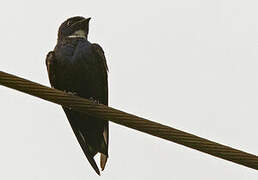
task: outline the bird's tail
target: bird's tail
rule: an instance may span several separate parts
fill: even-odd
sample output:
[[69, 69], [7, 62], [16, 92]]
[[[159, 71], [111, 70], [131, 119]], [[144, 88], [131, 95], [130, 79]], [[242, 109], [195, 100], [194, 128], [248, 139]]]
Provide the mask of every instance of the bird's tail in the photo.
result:
[[[79, 118], [85, 118], [84, 114], [82, 115], [75, 111], [64, 108], [64, 110], [75, 135], [84, 153], [91, 165], [98, 175], [100, 175], [100, 172], [98, 167], [94, 159], [94, 157], [99, 151], [100, 153], [100, 166], [103, 171], [104, 169], [107, 161], [108, 155], [108, 128], [108, 122], [104, 122], [104, 128], [103, 133], [99, 133], [98, 131], [99, 127], [94, 127], [94, 124], [84, 124], [84, 121], [76, 121]], [[90, 126], [91, 127], [93, 128], [90, 128], [91, 132], [88, 132]], [[86, 119], [85, 121], [87, 121], [87, 117]], [[85, 128], [87, 127], [88, 129]]]
[[109, 142], [108, 144], [109, 138], [109, 128], [108, 123], [107, 121], [104, 127], [103, 135], [104, 141], [104, 146], [106, 150], [106, 153], [105, 154], [101, 153], [100, 158], [100, 164], [102, 171], [104, 170], [108, 157], [108, 146]]
[[90, 146], [86, 144], [84, 140], [82, 134], [81, 136], [80, 131], [74, 130], [74, 132], [81, 147], [85, 155], [93, 168], [98, 175], [100, 175], [100, 172], [98, 167], [94, 159], [94, 157], [97, 152], [95, 151], [91, 148], [89, 149]]
[[100, 164], [102, 171], [104, 170], [107, 160], [108, 156], [106, 156], [106, 155], [101, 153], [100, 158]]
[[85, 135], [73, 124], [72, 117], [72, 111], [67, 108], [63, 108], [66, 114], [73, 131], [84, 153], [86, 157], [97, 174], [100, 175], [100, 172], [98, 167], [94, 159], [95, 154], [96, 156], [97, 151], [89, 145], [86, 142]]

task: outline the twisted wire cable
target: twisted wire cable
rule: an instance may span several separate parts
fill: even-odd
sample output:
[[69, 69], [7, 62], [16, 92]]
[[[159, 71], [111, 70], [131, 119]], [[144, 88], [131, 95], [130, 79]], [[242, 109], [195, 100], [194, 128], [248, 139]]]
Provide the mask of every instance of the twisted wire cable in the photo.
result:
[[95, 103], [86, 99], [52, 88], [47, 87], [7, 73], [0, 71], [0, 84], [13, 89], [38, 97], [43, 99], [87, 114], [94, 117], [116, 123], [139, 131], [183, 145], [220, 158], [258, 170], [258, 156], [241, 151], [218, 143], [211, 141], [177, 129], [164, 125], [155, 122], [130, 114], [124, 112], [104, 105]]

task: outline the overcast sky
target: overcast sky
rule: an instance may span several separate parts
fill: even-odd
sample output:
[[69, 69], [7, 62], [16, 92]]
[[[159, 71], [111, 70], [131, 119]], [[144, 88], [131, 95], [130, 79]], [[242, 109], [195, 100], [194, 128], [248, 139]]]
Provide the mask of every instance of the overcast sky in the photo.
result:
[[[100, 44], [104, 49], [110, 71], [109, 76], [109, 103], [112, 107], [180, 129], [217, 142], [258, 155], [258, 120], [258, 19], [258, 0], [166, 0], [152, 1], [148, 0], [114, 1], [76, 1], [16, 1], [11, 0], [0, 3], [1, 44], [0, 70], [20, 76], [49, 86], [45, 62], [45, 56], [56, 44], [58, 26], [71, 16], [79, 15], [92, 18], [90, 24], [89, 40]], [[146, 179], [150, 180], [163, 179], [196, 179], [200, 180], [235, 179], [257, 180], [258, 174], [255, 170], [239, 165], [145, 134], [111, 123], [110, 128], [110, 145], [108, 162], [105, 170], [99, 178], [94, 171], [83, 154], [61, 107], [52, 103], [0, 86], [1, 123], [0, 128], [0, 179], [53, 180], [59, 179], [66, 180], [74, 179], [79, 180], [93, 179], [118, 180]]]

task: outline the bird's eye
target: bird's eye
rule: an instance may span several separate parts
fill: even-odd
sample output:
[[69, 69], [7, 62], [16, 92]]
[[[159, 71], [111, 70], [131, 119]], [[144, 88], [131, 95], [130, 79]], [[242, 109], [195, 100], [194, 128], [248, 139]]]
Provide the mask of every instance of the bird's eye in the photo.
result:
[[67, 24], [68, 27], [70, 25], [70, 21], [68, 21]]

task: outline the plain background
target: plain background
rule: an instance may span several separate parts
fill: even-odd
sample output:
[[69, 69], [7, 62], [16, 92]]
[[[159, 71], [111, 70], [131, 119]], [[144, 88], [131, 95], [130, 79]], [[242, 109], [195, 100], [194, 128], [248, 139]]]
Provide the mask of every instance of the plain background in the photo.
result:
[[[0, 10], [1, 34], [0, 49], [1, 47], [0, 70], [15, 74], [49, 86], [45, 62], [45, 56], [56, 44], [58, 26], [66, 19], [74, 15], [91, 16], [89, 40], [100, 44], [104, 48], [110, 71], [109, 76], [109, 88], [110, 106], [159, 122], [254, 154], [258, 154], [257, 138], [258, 98], [258, 0], [169, 0], [151, 1], [147, 0], [115, 1], [75, 1], [10, 1], [1, 2]], [[59, 179], [66, 180], [104, 179], [117, 180], [146, 179], [150, 180], [161, 179], [244, 179], [253, 180], [258, 178], [257, 171], [163, 140], [111, 123], [110, 128], [110, 157], [105, 171], [98, 177], [85, 158], [60, 106], [45, 101], [4, 87], [0, 86], [1, 123], [0, 128], [0, 179], [54, 180]]]

